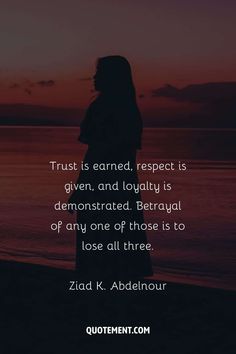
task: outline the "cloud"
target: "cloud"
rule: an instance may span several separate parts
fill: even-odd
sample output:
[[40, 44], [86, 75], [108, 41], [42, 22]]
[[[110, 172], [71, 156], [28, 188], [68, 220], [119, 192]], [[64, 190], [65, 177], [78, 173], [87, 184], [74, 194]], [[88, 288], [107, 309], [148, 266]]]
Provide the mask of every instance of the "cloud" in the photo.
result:
[[38, 86], [44, 88], [51, 87], [55, 85], [55, 81], [53, 80], [42, 80], [35, 82], [33, 82], [27, 79], [25, 79], [20, 82], [17, 83], [17, 82], [14, 83], [9, 86], [10, 89], [13, 89], [22, 87], [23, 89], [28, 88], [32, 88], [36, 86]]
[[41, 88], [49, 88], [55, 85], [55, 81], [53, 80], [41, 80], [37, 82], [32, 82], [32, 81], [28, 79], [24, 79], [19, 82], [16, 82], [10, 85], [9, 88], [10, 89], [17, 89], [21, 88], [23, 91], [29, 95], [33, 94], [32, 93], [32, 88], [34, 88], [37, 86]]
[[214, 83], [197, 84], [189, 85], [181, 89], [179, 89], [173, 86], [168, 84], [160, 88], [152, 90], [152, 97], [162, 97], [171, 98], [177, 101], [183, 101], [195, 103], [210, 103], [215, 102], [221, 100], [229, 100], [236, 99], [236, 82], [218, 82]]
[[50, 87], [54, 86], [55, 85], [55, 81], [53, 80], [42, 80], [35, 83], [37, 84], [37, 85], [43, 88]]
[[190, 104], [192, 111], [184, 118], [184, 113], [177, 114], [177, 107], [175, 112], [173, 112], [172, 117], [177, 121], [182, 121], [182, 126], [202, 127], [229, 128], [236, 128], [236, 82], [216, 82], [214, 83], [197, 84], [189, 85], [181, 89], [179, 89], [170, 85], [166, 85], [152, 91], [152, 97], [163, 97], [171, 99], [177, 102], [182, 102]]

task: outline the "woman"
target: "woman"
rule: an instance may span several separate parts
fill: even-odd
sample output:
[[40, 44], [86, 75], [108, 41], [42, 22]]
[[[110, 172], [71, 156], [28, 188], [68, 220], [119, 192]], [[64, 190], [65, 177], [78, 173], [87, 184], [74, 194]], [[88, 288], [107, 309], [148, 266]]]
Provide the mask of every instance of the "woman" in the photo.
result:
[[[145, 232], [130, 230], [130, 222], [144, 223], [142, 212], [136, 210], [136, 201], [140, 200], [140, 195], [130, 191], [123, 190], [122, 183], [138, 183], [136, 167], [136, 151], [141, 148], [142, 120], [136, 102], [135, 92], [129, 63], [123, 56], [109, 56], [98, 59], [96, 73], [94, 77], [94, 87], [99, 94], [89, 107], [81, 126], [79, 141], [89, 146], [84, 159], [84, 165], [90, 168], [81, 170], [77, 183], [90, 183], [94, 190], [74, 192], [68, 202], [91, 203], [112, 203], [124, 205], [128, 202], [129, 210], [95, 210], [79, 211], [77, 215], [77, 222], [88, 225], [86, 234], [77, 231], [76, 268], [82, 276], [101, 279], [107, 278], [114, 279], [134, 278], [151, 275], [152, 271], [150, 257], [148, 251], [135, 250], [124, 250], [124, 243], [129, 241], [136, 244], [147, 243]], [[93, 170], [94, 163], [115, 163], [129, 166], [130, 170]], [[83, 243], [98, 243], [102, 244], [102, 250], [87, 251], [82, 248]], [[109, 224], [109, 230], [103, 231], [90, 231], [90, 225], [95, 223], [102, 224]], [[119, 190], [100, 190], [101, 183], [110, 186], [117, 185]], [[114, 225], [121, 223], [125, 221], [125, 228], [123, 233], [114, 229]], [[111, 250], [113, 242], [118, 240], [119, 250]]]

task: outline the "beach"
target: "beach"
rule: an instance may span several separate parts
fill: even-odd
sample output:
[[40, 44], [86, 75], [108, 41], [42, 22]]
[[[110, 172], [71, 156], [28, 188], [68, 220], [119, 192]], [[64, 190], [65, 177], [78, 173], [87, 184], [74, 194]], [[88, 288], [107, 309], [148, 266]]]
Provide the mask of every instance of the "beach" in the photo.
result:
[[[168, 291], [135, 291], [117, 292], [69, 291], [68, 286], [69, 280], [77, 278], [75, 272], [70, 270], [54, 269], [50, 267], [13, 262], [6, 262], [0, 261], [1, 287], [1, 345], [3, 354], [22, 352], [36, 354], [73, 353], [94, 353], [98, 350], [107, 353], [113, 352], [140, 353], [150, 354], [155, 353], [166, 354], [181, 353], [186, 354], [235, 353], [233, 322], [235, 311], [234, 301], [235, 292], [173, 283], [167, 283]], [[150, 327], [150, 334], [136, 335], [120, 335], [116, 334], [96, 335], [87, 335], [86, 326], [93, 327], [141, 326]], [[151, 281], [146, 280], [147, 284]]]
[[[233, 329], [235, 286], [234, 257], [235, 207], [234, 200], [235, 192], [236, 168], [234, 156], [235, 146], [235, 131], [229, 130], [223, 132], [202, 130], [144, 129], [143, 149], [138, 153], [138, 163], [149, 166], [163, 163], [186, 163], [188, 171], [159, 171], [155, 173], [146, 169], [138, 172], [140, 183], [162, 184], [163, 180], [174, 185], [170, 194], [156, 193], [152, 190], [141, 191], [143, 203], [181, 201], [182, 210], [169, 213], [159, 210], [144, 210], [148, 239], [154, 248], [151, 252], [154, 276], [147, 279], [139, 279], [130, 284], [121, 279], [117, 281], [112, 291], [95, 290], [95, 283], [90, 279], [80, 279], [75, 271], [75, 233], [64, 229], [60, 234], [50, 229], [50, 224], [60, 219], [64, 224], [73, 223], [76, 219], [65, 210], [55, 211], [52, 206], [59, 201], [66, 203], [69, 195], [65, 192], [65, 183], [74, 184], [80, 171], [51, 171], [49, 162], [68, 163], [81, 163], [87, 147], [77, 142], [78, 128], [36, 127], [1, 127], [0, 132], [2, 147], [0, 161], [3, 167], [0, 174], [2, 187], [0, 252], [2, 346], [7, 354], [22, 352], [34, 354], [79, 353], [113, 352], [163, 354], [235, 354]], [[145, 326], [150, 327], [150, 334], [142, 335], [92, 335], [86, 334], [86, 326], [110, 327]], [[166, 223], [184, 222], [187, 228], [181, 232], [159, 230], [164, 218]], [[79, 290], [70, 291], [71, 282], [75, 282]], [[222, 133], [227, 142], [222, 150]], [[90, 281], [94, 290], [89, 290]]]
[[236, 248], [236, 119], [235, 21], [236, 1], [164, 1], [66, 0], [53, 1], [12, 0], [1, 2], [0, 135], [0, 354], [236, 354], [235, 336]]

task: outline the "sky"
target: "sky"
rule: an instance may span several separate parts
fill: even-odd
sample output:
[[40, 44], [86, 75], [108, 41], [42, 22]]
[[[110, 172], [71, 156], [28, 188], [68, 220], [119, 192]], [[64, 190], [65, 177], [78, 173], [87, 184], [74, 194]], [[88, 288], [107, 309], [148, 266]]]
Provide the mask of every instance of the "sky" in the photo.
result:
[[236, 48], [235, 44], [236, 30], [235, 22], [236, 2], [232, 0], [198, 0], [194, 1], [188, 0], [66, 0], [2, 0], [0, 7], [0, 44], [1, 48], [0, 69], [0, 104], [20, 103], [58, 107], [86, 107], [94, 96], [92, 83], [89, 79], [94, 74], [96, 59], [102, 56], [117, 54], [125, 56], [131, 62], [134, 79], [141, 108], [148, 111], [165, 105], [164, 101], [151, 96], [152, 91], [167, 83], [180, 87], [195, 83], [231, 81], [236, 81]]

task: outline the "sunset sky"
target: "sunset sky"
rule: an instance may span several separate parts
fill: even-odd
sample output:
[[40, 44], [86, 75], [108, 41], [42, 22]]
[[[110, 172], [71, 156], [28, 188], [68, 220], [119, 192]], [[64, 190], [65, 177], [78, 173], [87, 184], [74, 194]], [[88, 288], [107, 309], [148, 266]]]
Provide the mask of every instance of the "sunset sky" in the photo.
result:
[[38, 0], [2, 0], [0, 7], [0, 41], [1, 45], [0, 74], [0, 103], [19, 103], [43, 105], [58, 107], [87, 107], [92, 97], [92, 82], [87, 79], [93, 75], [96, 58], [112, 54], [124, 55], [131, 62], [138, 95], [145, 95], [138, 101], [143, 109], [154, 109], [162, 101], [151, 97], [151, 91], [167, 83], [181, 87], [194, 83], [230, 81], [236, 81], [236, 48], [235, 44], [236, 30], [235, 22], [236, 2], [232, 0], [200, 0], [196, 1], [184, 0], [139, 0], [135, 1], [111, 0]]

